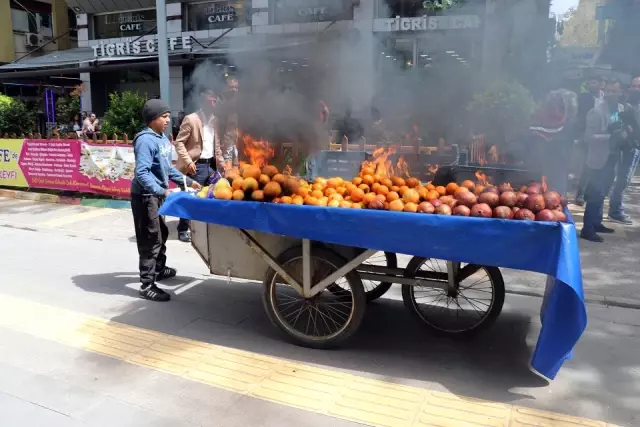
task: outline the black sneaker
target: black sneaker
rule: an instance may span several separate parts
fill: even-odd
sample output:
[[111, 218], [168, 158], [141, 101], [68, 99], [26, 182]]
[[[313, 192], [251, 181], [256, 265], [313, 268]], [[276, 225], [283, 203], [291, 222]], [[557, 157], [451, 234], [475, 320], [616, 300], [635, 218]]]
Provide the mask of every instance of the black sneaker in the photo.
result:
[[178, 236], [179, 240], [186, 243], [190, 243], [191, 241], [191, 237], [189, 231], [182, 231], [181, 233], [180, 231]]
[[141, 298], [159, 302], [166, 302], [170, 300], [170, 295], [158, 287], [154, 284], [141, 287], [139, 294]]
[[157, 273], [156, 280], [160, 281], [172, 278], [176, 276], [177, 274], [177, 270], [169, 267], [165, 267], [164, 269]]
[[580, 237], [583, 239], [593, 242], [600, 243], [604, 242], [604, 239], [600, 236], [594, 232], [592, 233], [585, 233], [584, 231], [580, 233]]
[[615, 230], [611, 228], [605, 226], [601, 224], [601, 225], [595, 228], [595, 232], [598, 233], [611, 234], [615, 233]]

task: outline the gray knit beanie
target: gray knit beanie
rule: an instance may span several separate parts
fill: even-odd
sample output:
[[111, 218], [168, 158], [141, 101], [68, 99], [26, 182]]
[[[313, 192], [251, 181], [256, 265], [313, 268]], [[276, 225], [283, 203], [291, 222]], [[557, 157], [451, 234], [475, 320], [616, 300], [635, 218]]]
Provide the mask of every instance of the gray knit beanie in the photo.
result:
[[170, 111], [169, 105], [165, 102], [159, 99], [149, 99], [145, 104], [142, 110], [142, 117], [146, 125], [160, 116]]

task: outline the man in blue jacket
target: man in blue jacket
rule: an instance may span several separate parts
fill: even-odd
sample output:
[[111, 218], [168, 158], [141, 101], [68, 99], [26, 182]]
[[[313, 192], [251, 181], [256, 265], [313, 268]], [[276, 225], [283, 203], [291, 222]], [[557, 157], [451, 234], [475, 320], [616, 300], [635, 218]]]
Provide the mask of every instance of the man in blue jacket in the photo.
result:
[[170, 108], [163, 100], [153, 99], [146, 102], [143, 108], [142, 114], [147, 127], [135, 136], [133, 143], [135, 158], [135, 172], [131, 187], [131, 200], [139, 259], [140, 280], [141, 282], [140, 297], [155, 301], [170, 301], [170, 295], [156, 286], [156, 282], [176, 276], [176, 270], [166, 266], [166, 243], [168, 236], [168, 229], [162, 216], [157, 213], [169, 193], [169, 180], [177, 184], [183, 184], [183, 182], [195, 189], [201, 188], [198, 183], [180, 173], [172, 164], [172, 145], [164, 134], [170, 123]]

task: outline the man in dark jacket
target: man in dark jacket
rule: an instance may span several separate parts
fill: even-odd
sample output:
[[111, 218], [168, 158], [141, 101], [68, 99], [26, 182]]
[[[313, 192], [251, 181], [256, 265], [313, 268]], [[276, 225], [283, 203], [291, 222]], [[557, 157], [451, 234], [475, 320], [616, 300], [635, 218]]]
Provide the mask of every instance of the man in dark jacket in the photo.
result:
[[176, 270], [166, 266], [166, 243], [168, 236], [168, 229], [162, 216], [157, 213], [169, 193], [169, 181], [179, 184], [185, 183], [195, 189], [201, 188], [198, 183], [180, 173], [172, 164], [172, 145], [164, 133], [170, 125], [170, 108], [165, 102], [157, 99], [148, 100], [143, 109], [143, 119], [148, 126], [135, 136], [133, 143], [135, 159], [135, 170], [131, 188], [131, 201], [139, 260], [140, 279], [141, 283], [140, 297], [155, 301], [169, 301], [170, 295], [156, 286], [156, 282], [176, 276]]

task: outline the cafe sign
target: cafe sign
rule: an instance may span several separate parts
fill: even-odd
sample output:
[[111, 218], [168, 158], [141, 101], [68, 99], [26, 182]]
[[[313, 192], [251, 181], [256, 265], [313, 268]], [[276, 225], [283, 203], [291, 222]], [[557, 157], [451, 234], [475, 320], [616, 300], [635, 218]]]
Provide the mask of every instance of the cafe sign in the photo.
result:
[[349, 0], [277, 0], [271, 4], [275, 7], [273, 12], [274, 24], [299, 23], [329, 21], [338, 20], [349, 20], [353, 19], [353, 2]]
[[[132, 56], [144, 54], [156, 54], [157, 50], [157, 38], [150, 40], [126, 40], [121, 42], [104, 44], [100, 44], [92, 46], [93, 52], [95, 58], [106, 57]], [[172, 37], [168, 39], [168, 50], [171, 51], [191, 48], [191, 38]]]
[[384, 32], [405, 32], [412, 31], [416, 32], [423, 31], [450, 30], [475, 29], [480, 28], [480, 18], [475, 15], [428, 16], [425, 15], [421, 17], [402, 17], [398, 16], [388, 19], [377, 19], [374, 23], [374, 30]]
[[244, 23], [244, 0], [222, 0], [203, 3], [188, 3], [186, 6], [186, 15], [187, 31], [194, 31], [220, 29], [236, 27]]
[[156, 12], [154, 8], [147, 10], [143, 10], [135, 11], [103, 14], [94, 16], [94, 31], [96, 39], [112, 38], [132, 36], [143, 34], [156, 26]]

